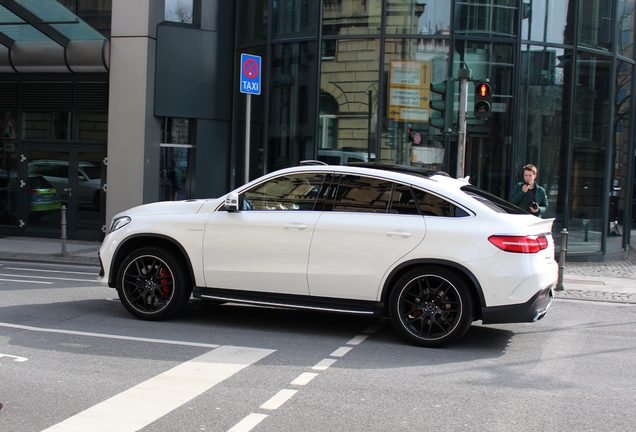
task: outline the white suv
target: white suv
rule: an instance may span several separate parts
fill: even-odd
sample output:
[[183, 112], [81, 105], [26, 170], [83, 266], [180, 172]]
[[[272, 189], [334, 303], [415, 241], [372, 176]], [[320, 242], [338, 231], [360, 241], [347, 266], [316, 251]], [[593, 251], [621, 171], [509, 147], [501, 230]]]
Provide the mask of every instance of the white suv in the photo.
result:
[[124, 306], [133, 316], [148, 320], [166, 319], [182, 312], [191, 295], [199, 298], [346, 313], [389, 316], [397, 332], [419, 346], [439, 346], [459, 338], [476, 319], [485, 323], [528, 322], [542, 318], [551, 302], [558, 267], [554, 259], [554, 246], [551, 231], [553, 221], [538, 218], [463, 181], [440, 174], [421, 175], [404, 168], [369, 164], [375, 168], [320, 165], [316, 164], [284, 169], [263, 176], [217, 199], [154, 203], [136, 207], [116, 215], [100, 249], [103, 282], [116, 289]]

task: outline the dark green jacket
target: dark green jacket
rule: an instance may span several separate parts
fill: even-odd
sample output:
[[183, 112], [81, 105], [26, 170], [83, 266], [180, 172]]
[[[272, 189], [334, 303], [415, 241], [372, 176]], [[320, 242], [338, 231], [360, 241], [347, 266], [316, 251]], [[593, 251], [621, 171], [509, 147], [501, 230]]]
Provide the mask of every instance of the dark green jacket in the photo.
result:
[[[525, 193], [521, 190], [525, 182], [519, 182], [515, 187], [511, 195], [511, 202], [527, 212], [532, 214], [528, 207], [532, 199], [532, 190]], [[540, 217], [544, 214], [548, 207], [547, 195], [545, 189], [535, 182], [535, 191], [536, 189], [534, 200], [539, 206], [539, 213], [536, 215]]]

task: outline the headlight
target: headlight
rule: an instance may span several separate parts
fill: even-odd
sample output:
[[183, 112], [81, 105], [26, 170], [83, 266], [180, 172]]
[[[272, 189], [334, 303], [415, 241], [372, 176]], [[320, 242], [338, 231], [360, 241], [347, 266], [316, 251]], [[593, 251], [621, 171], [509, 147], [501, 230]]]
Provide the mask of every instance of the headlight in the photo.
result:
[[131, 220], [131, 218], [127, 216], [123, 216], [115, 219], [113, 221], [110, 228], [109, 233], [113, 232], [127, 225]]

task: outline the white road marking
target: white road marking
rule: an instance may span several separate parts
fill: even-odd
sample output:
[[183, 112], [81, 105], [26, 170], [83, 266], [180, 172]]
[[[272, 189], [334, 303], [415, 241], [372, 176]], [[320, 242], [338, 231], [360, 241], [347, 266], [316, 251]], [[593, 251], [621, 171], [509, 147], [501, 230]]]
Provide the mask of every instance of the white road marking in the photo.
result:
[[37, 269], [21, 268], [9, 267], [4, 268], [7, 270], [22, 271], [37, 272], [56, 273], [75, 274], [88, 275], [97, 276], [97, 272], [89, 272], [69, 271], [55, 270]]
[[349, 352], [352, 348], [353, 347], [340, 347], [330, 354], [331, 357], [342, 357]]
[[218, 348], [177, 366], [63, 421], [42, 432], [133, 432], [141, 429], [248, 366], [271, 354], [274, 350], [232, 346], [222, 346]]
[[368, 335], [359, 335], [357, 336], [356, 336], [347, 342], [347, 345], [358, 345], [368, 338]]
[[255, 413], [251, 413], [238, 423], [227, 431], [230, 432], [248, 432], [261, 422], [263, 420], [269, 416], [265, 414]]
[[27, 283], [36, 284], [53, 284], [53, 282], [39, 281], [34, 281], [21, 279], [21, 280], [12, 279], [8, 279], [0, 278], [0, 281], [13, 282]]
[[323, 371], [326, 370], [332, 365], [336, 362], [336, 360], [327, 358], [322, 360], [314, 366], [311, 368], [315, 370], [319, 370]]
[[0, 322], [0, 327], [12, 328], [30, 331], [49, 333], [53, 333], [75, 335], [110, 339], [134, 341], [155, 343], [172, 345], [189, 346], [209, 348], [216, 348], [221, 345], [216, 344], [212, 344], [193, 342], [173, 340], [146, 338], [109, 334], [85, 332], [69, 330], [46, 328], [20, 325], [8, 323]]
[[37, 279], [44, 279], [53, 280], [68, 281], [91, 282], [98, 282], [97, 276], [96, 274], [94, 279], [83, 279], [63, 278], [43, 276], [34, 276], [30, 275], [28, 276], [17, 274], [8, 274], [0, 273], [0, 276], [15, 277], [27, 277]]
[[275, 395], [267, 401], [260, 406], [261, 409], [269, 410], [273, 410], [277, 409], [281, 406], [295, 394], [298, 390], [282, 389]]
[[20, 356], [5, 354], [0, 353], [0, 358], [3, 357], [11, 358], [16, 362], [25, 362], [29, 359], [28, 358]]
[[290, 383], [294, 385], [302, 386], [307, 384], [317, 376], [318, 376], [318, 373], [314, 373], [306, 372], [301, 374]]

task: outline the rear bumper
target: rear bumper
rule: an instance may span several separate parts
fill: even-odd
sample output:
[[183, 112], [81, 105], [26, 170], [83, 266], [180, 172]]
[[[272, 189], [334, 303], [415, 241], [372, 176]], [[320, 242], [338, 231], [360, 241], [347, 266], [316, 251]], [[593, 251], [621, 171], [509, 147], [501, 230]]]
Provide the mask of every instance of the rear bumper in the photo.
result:
[[485, 324], [508, 323], [531, 322], [541, 319], [546, 313], [553, 299], [553, 290], [554, 284], [551, 284], [538, 292], [525, 303], [501, 306], [486, 307], [482, 308], [482, 322]]

